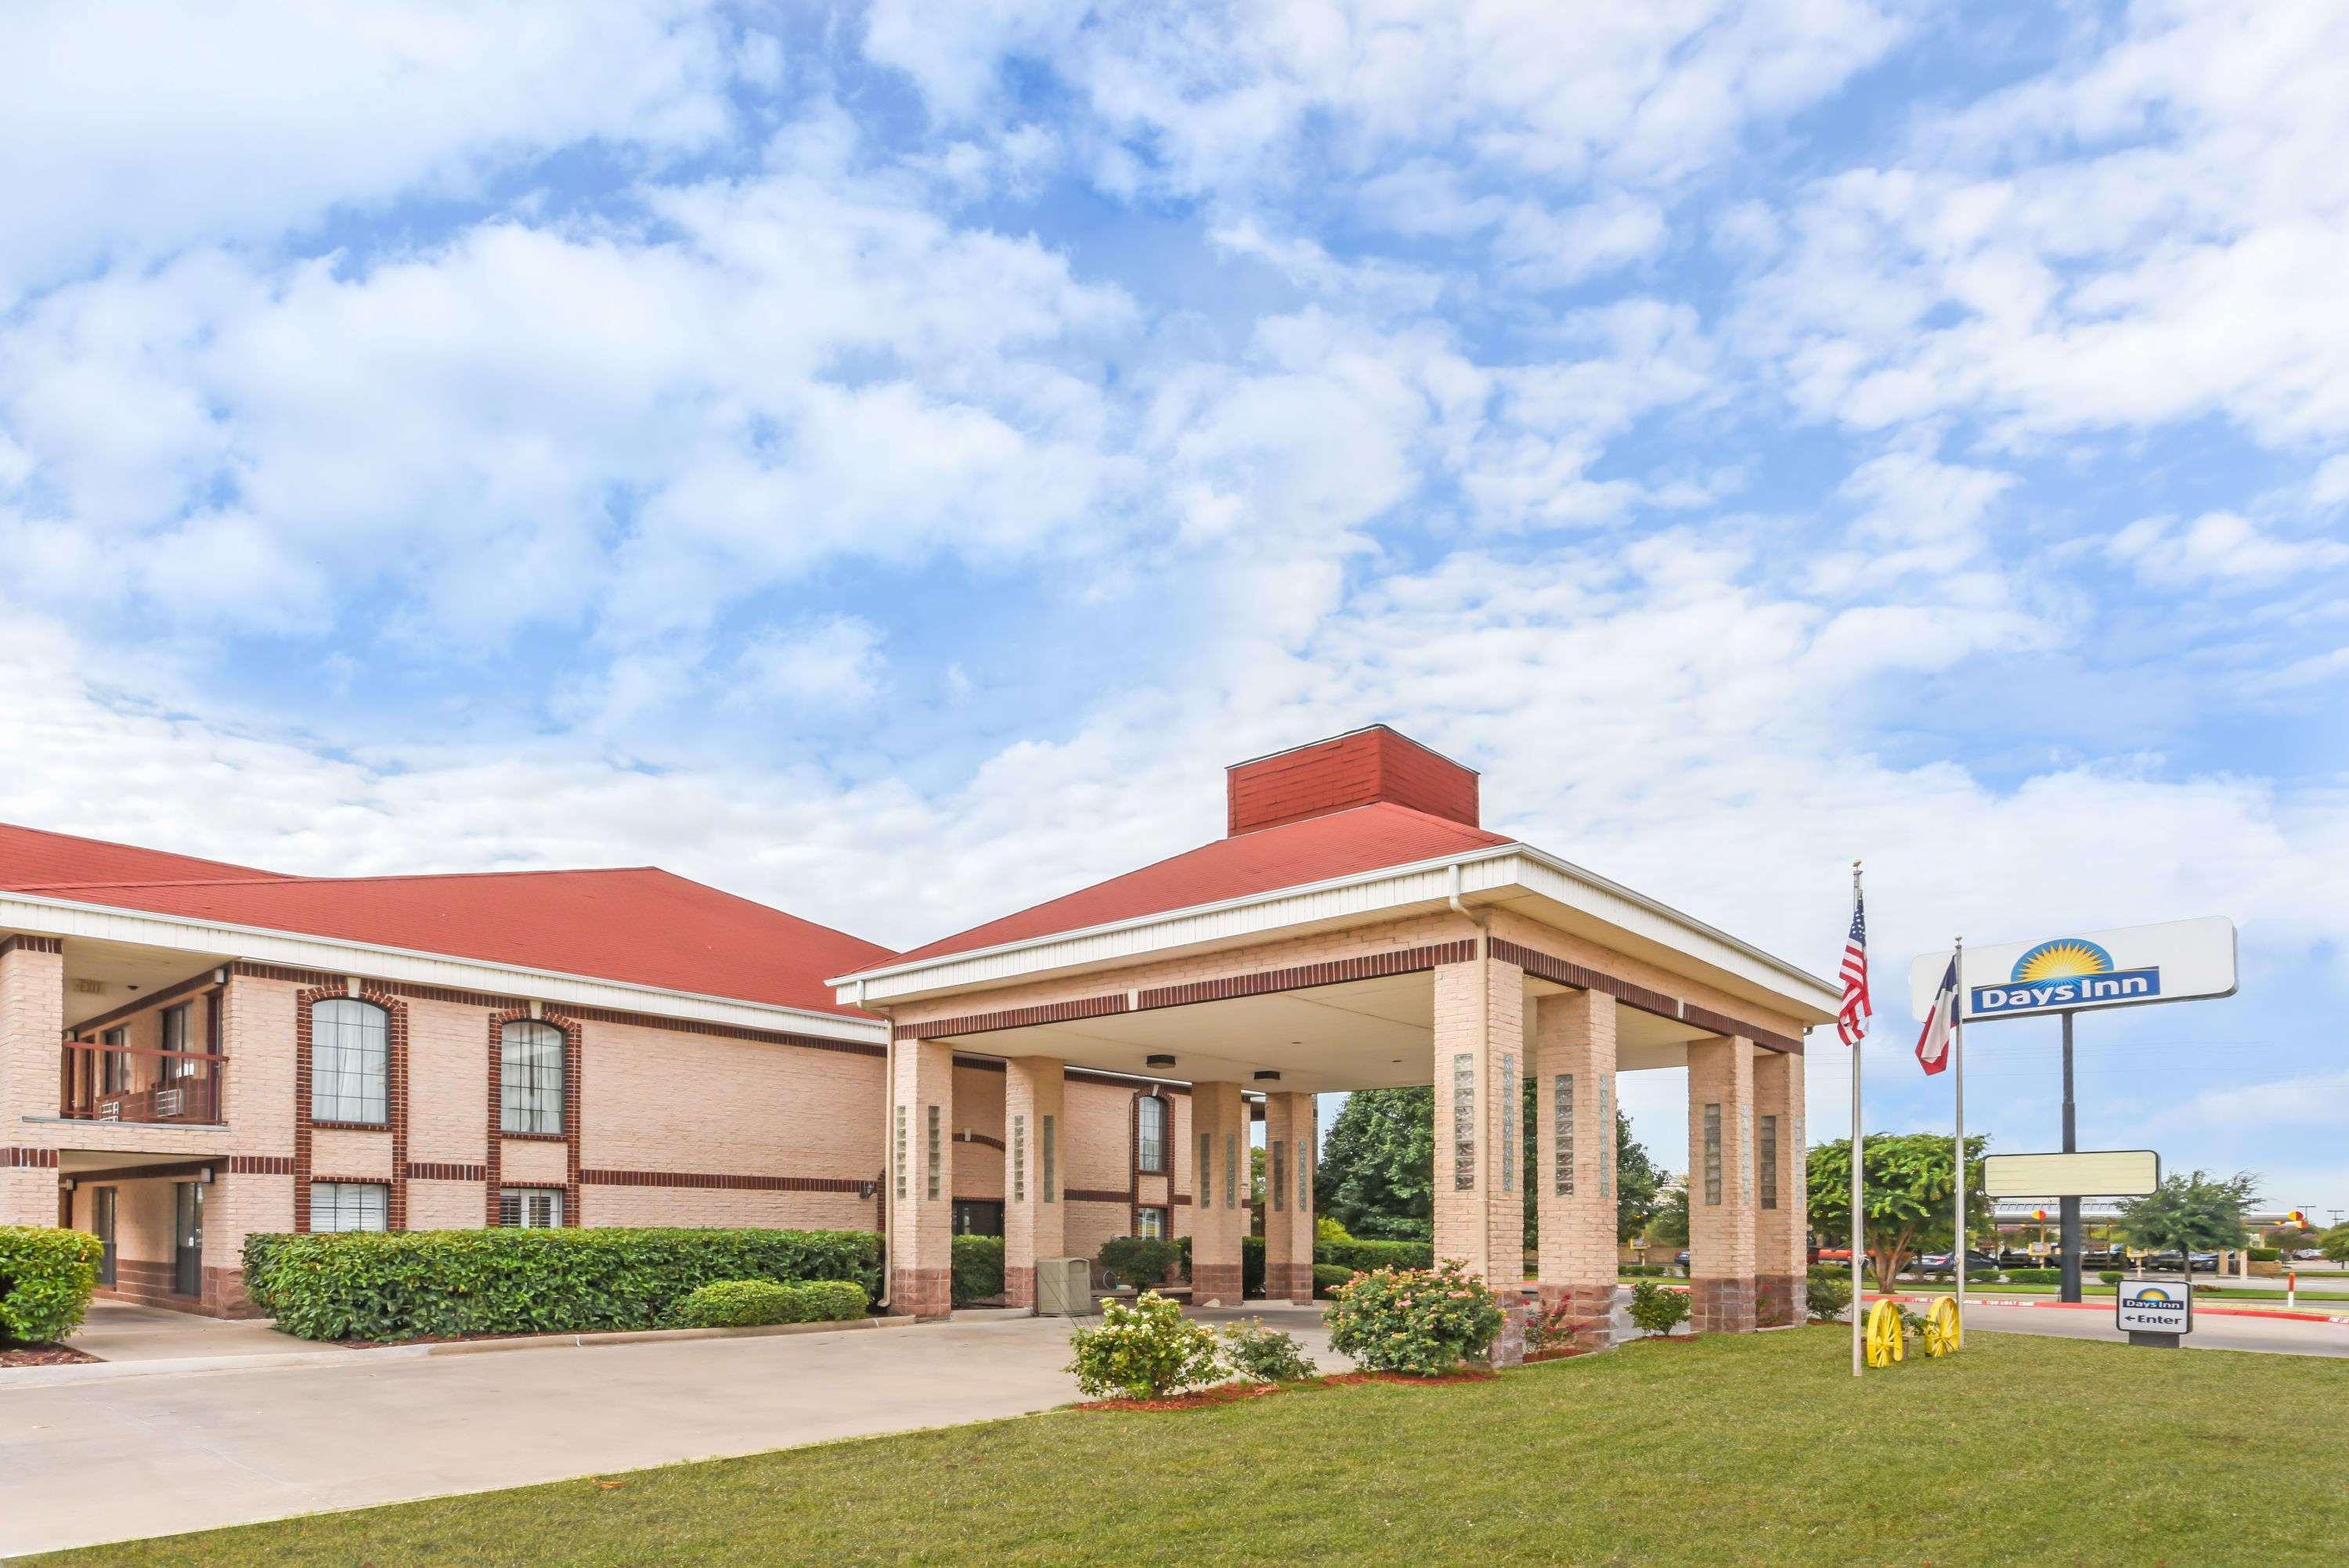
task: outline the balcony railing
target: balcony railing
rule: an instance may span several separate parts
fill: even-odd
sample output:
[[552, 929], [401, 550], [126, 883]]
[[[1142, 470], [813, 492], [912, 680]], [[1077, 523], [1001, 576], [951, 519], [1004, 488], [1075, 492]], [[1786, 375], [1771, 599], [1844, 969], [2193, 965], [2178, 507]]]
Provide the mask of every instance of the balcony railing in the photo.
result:
[[60, 1116], [72, 1119], [142, 1124], [216, 1123], [221, 1120], [227, 1059], [218, 1055], [69, 1041], [61, 1049]]

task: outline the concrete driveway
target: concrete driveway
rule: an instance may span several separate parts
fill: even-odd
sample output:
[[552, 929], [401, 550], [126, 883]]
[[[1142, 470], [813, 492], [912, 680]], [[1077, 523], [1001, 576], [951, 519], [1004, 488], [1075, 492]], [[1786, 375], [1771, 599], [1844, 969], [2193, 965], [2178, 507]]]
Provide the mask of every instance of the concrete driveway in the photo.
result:
[[[15, 1387], [0, 1374], [0, 1467], [9, 1502], [0, 1512], [0, 1556], [579, 1476], [1021, 1414], [1072, 1401], [1066, 1321], [1027, 1318], [765, 1338], [730, 1338], [409, 1359], [348, 1351], [347, 1364], [221, 1369]], [[1330, 1352], [1319, 1309], [1265, 1305], [1259, 1312], [1197, 1314], [1209, 1321], [1252, 1315], [1297, 1334], [1327, 1370], [1347, 1365]]]

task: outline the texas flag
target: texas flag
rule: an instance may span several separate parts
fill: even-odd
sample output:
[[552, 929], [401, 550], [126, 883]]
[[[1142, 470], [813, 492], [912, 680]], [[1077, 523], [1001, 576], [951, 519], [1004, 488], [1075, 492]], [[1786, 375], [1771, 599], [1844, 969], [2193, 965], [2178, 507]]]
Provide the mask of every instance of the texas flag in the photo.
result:
[[1916, 1046], [1916, 1056], [1926, 1075], [1939, 1074], [1948, 1068], [1952, 1031], [1956, 1023], [1959, 985], [1958, 964], [1954, 954], [1933, 999], [1932, 1008]]

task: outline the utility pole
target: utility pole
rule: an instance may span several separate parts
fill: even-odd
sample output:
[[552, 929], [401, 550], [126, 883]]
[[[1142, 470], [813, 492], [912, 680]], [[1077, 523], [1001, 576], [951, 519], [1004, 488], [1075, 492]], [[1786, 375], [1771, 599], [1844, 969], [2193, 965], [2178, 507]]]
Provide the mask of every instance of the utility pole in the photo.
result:
[[[2084, 1300], [2082, 1274], [2082, 1200], [2075, 1196], [2061, 1198], [2059, 1243], [2061, 1250], [2060, 1301], [2076, 1304]], [[2062, 1149], [2066, 1154], [2076, 1152], [2076, 1110], [2075, 1090], [2074, 1011], [2062, 1011]]]

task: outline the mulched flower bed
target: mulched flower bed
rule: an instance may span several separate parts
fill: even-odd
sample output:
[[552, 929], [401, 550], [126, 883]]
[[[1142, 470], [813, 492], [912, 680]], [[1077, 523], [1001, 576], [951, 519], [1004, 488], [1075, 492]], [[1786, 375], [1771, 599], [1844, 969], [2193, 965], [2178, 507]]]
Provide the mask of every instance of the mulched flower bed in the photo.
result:
[[1140, 1399], [1120, 1398], [1079, 1404], [1077, 1409], [1096, 1411], [1160, 1411], [1200, 1408], [1241, 1401], [1283, 1392], [1284, 1385], [1228, 1383], [1195, 1392], [1164, 1398]]
[[1315, 1380], [1319, 1387], [1334, 1387], [1371, 1383], [1399, 1384], [1412, 1386], [1450, 1385], [1489, 1381], [1496, 1375], [1489, 1369], [1464, 1369], [1431, 1377], [1400, 1372], [1357, 1372], [1333, 1375]]
[[88, 1364], [100, 1362], [102, 1358], [61, 1344], [45, 1343], [5, 1347], [0, 1347], [0, 1368]]

